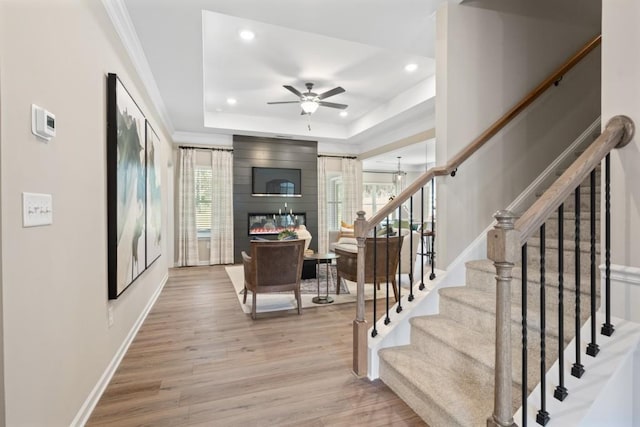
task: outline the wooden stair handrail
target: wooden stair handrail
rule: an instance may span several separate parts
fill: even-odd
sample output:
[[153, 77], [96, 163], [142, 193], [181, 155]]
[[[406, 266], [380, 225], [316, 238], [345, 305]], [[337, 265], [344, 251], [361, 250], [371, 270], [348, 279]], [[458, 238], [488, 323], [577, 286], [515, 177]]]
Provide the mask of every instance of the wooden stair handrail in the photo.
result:
[[454, 171], [465, 161], [542, 94], [587, 55], [601, 44], [601, 35], [597, 35], [592, 39], [548, 77], [524, 97], [513, 107], [491, 125], [487, 129], [453, 157], [445, 166], [432, 167], [402, 192], [367, 221], [365, 235], [379, 223], [388, 216], [434, 177], [448, 175]]
[[615, 148], [622, 148], [632, 140], [635, 130], [634, 122], [628, 116], [614, 116], [607, 124], [603, 132], [542, 195], [515, 223], [515, 228], [520, 234], [520, 245], [524, 244], [559, 207], [567, 198], [589, 175], [594, 168], [605, 158], [607, 154]]

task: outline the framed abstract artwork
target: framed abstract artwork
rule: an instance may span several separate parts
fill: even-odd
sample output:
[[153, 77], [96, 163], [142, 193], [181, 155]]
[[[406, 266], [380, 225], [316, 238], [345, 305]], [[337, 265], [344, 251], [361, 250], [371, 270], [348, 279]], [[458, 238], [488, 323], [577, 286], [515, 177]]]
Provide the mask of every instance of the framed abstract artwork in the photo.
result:
[[146, 268], [146, 235], [145, 231], [146, 213], [145, 136], [146, 120], [142, 112], [116, 74], [109, 73], [107, 80], [107, 152], [108, 266], [108, 299], [115, 299], [134, 282]]
[[150, 266], [161, 254], [161, 246], [162, 208], [160, 166], [160, 139], [147, 120], [146, 125], [146, 200], [146, 267]]

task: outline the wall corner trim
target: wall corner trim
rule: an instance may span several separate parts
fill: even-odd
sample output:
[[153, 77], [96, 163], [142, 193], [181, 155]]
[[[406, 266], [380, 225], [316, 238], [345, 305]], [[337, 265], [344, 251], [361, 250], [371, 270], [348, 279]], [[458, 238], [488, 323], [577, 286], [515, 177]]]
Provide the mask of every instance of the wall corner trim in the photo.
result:
[[112, 359], [91, 392], [87, 397], [69, 426], [76, 427], [84, 426], [88, 421], [100, 398], [104, 392], [136, 335], [161, 293], [168, 280], [168, 271], [160, 282], [158, 287], [141, 313]]

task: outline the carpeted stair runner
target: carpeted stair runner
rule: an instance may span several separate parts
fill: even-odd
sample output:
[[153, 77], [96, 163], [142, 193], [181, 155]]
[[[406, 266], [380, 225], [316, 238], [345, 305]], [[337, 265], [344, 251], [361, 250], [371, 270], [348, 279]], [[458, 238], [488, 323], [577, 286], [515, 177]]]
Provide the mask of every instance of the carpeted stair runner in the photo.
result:
[[[480, 260], [467, 263], [466, 286], [440, 289], [440, 309], [437, 315], [415, 317], [411, 319], [411, 340], [409, 345], [380, 350], [380, 378], [432, 427], [447, 426], [484, 426], [493, 409], [495, 310], [495, 268], [490, 260]], [[527, 381], [530, 392], [540, 380], [540, 306], [539, 302], [540, 280], [539, 238], [537, 234], [529, 242], [527, 266], [528, 368]], [[545, 284], [547, 307], [546, 312], [546, 340], [547, 368], [553, 364], [559, 354], [558, 323], [558, 218], [556, 213], [547, 221], [546, 230]], [[575, 335], [575, 311], [574, 198], [573, 193], [565, 203], [564, 232], [564, 313], [565, 347]], [[589, 182], [588, 178], [581, 187], [580, 272], [581, 324], [588, 319], [590, 312], [590, 257]], [[511, 322], [512, 334], [514, 412], [521, 404], [521, 347], [522, 343], [521, 308], [521, 264], [513, 269]], [[599, 243], [600, 218], [598, 213], [596, 220], [596, 266], [600, 260]], [[599, 306], [599, 272], [596, 272], [598, 302]], [[600, 208], [599, 191], [596, 199], [598, 212]]]

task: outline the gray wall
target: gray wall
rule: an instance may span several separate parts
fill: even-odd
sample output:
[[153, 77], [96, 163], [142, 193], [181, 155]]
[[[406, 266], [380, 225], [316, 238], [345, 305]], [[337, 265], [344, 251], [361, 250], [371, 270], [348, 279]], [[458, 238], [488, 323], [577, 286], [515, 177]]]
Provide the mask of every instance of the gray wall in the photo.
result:
[[[600, 30], [598, 17], [592, 18], [591, 14], [557, 13], [554, 2], [546, 0], [534, 4], [524, 1], [497, 2], [492, 0], [478, 1], [456, 5], [449, 3], [438, 11], [438, 21], [436, 125], [437, 164], [443, 165], [556, 69]], [[445, 268], [492, 222], [495, 211], [506, 207], [576, 138], [598, 117], [600, 109], [600, 50], [598, 49], [565, 75], [559, 86], [550, 89], [461, 166], [455, 178], [443, 177], [438, 179], [437, 202], [438, 268]], [[588, 11], [598, 10], [598, 0], [587, 0], [581, 3]], [[506, 10], [492, 9], [500, 5]]]
[[[306, 213], [306, 227], [313, 237], [310, 248], [317, 251], [318, 234], [317, 155], [317, 142], [313, 141], [289, 140], [234, 135], [233, 143], [234, 151], [233, 185], [234, 189], [234, 257], [236, 263], [241, 263], [241, 251], [248, 251], [249, 245], [248, 226], [248, 213], [278, 213], [278, 209], [283, 207], [286, 201], [288, 207], [299, 213]], [[298, 168], [302, 170], [302, 197], [252, 197], [252, 167]]]
[[[82, 417], [91, 406], [88, 398], [98, 398], [94, 394], [124, 343], [167, 276], [167, 209], [163, 210], [163, 254], [117, 300], [107, 301], [106, 73], [116, 72], [151, 123], [163, 142], [158, 164], [162, 165], [163, 201], [168, 200], [166, 166], [171, 150], [171, 137], [164, 127], [100, 1], [30, 2], [0, 1], [0, 64], [2, 84], [1, 110], [2, 114], [1, 176], [2, 302], [4, 353], [5, 419], [0, 422], [9, 426], [58, 426], [83, 425]], [[53, 225], [23, 229], [21, 193], [26, 191], [53, 194]], [[57, 136], [47, 144], [31, 134], [30, 107], [33, 102], [56, 114]], [[48, 48], [42, 49], [44, 39]]]

